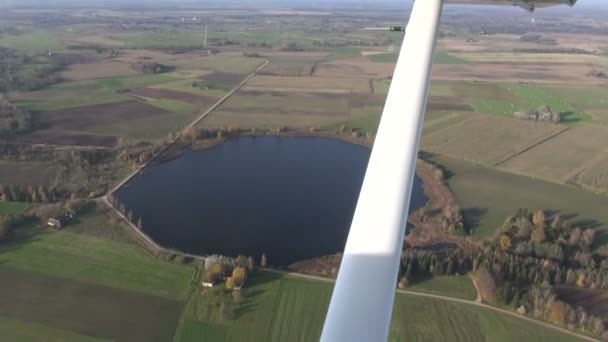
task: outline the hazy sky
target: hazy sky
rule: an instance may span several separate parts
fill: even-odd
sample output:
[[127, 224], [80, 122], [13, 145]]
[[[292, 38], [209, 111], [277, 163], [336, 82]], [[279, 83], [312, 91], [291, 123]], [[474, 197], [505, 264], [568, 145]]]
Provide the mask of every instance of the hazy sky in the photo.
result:
[[[226, 4], [245, 4], [253, 7], [257, 4], [262, 4], [267, 5], [272, 3], [281, 6], [287, 7], [293, 5], [309, 7], [313, 7], [315, 3], [327, 8], [331, 4], [345, 4], [368, 5], [381, 3], [394, 5], [403, 4], [411, 5], [412, 0], [0, 0], [0, 6], [26, 6], [36, 4], [40, 4], [50, 8], [54, 5], [80, 5], [85, 6], [89, 4], [93, 4], [97, 6], [102, 5], [155, 4], [176, 5], [174, 4], [192, 5], [198, 7], [203, 7], [209, 5], [216, 7]], [[608, 0], [578, 0], [576, 7], [581, 8], [600, 7], [608, 9]]]

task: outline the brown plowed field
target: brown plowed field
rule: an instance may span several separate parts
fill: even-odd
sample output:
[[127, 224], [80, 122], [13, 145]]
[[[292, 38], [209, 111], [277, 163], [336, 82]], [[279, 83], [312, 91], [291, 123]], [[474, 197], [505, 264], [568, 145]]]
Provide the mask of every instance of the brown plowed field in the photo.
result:
[[124, 121], [128, 121], [172, 114], [168, 111], [161, 109], [136, 101], [126, 101], [114, 103], [86, 106], [53, 111], [44, 112], [40, 114], [39, 125], [41, 129], [80, 130], [93, 128], [108, 124]]
[[105, 135], [85, 134], [55, 130], [40, 130], [31, 133], [19, 136], [18, 141], [20, 142], [34, 144], [45, 144], [73, 146], [85, 146], [108, 147], [116, 146], [117, 141], [117, 137]]

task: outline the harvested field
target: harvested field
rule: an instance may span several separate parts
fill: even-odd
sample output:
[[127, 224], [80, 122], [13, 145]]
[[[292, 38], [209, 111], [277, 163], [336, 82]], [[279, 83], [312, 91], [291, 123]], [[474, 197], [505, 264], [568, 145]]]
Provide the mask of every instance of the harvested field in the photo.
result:
[[[570, 178], [583, 171], [586, 163], [592, 161], [606, 150], [606, 137], [608, 133], [608, 129], [598, 126], [579, 124], [539, 145], [515, 157], [500, 165], [502, 169], [535, 177], [560, 182], [567, 182]], [[586, 165], [590, 167], [594, 165]]]
[[[608, 224], [608, 213], [605, 209], [608, 205], [608, 197], [590, 192], [573, 186], [554, 183], [502, 171], [458, 159], [435, 155], [431, 156], [431, 160], [445, 168], [449, 175], [448, 184], [463, 211], [465, 223], [474, 229], [474, 235], [483, 238], [493, 238], [508, 216], [512, 215], [520, 208], [538, 209], [555, 211], [571, 217], [570, 221], [575, 225], [584, 225], [583, 221], [596, 220], [599, 224], [604, 225]], [[608, 235], [602, 226], [598, 235], [598, 239], [594, 247], [598, 248], [608, 243]]]
[[366, 57], [356, 57], [354, 58], [344, 59], [323, 63], [319, 63], [314, 74], [315, 76], [336, 77], [342, 77], [346, 75], [352, 75], [353, 77], [366, 78], [383, 78], [392, 75], [396, 64], [372, 62]]
[[238, 92], [224, 103], [220, 106], [219, 110], [239, 111], [248, 114], [255, 112], [278, 113], [283, 113], [287, 114], [297, 112], [323, 115], [326, 113], [330, 115], [341, 115], [348, 116], [350, 105], [349, 97], [343, 95], [303, 93], [294, 94], [286, 93], [267, 93], [263, 94], [259, 93], [250, 94]]
[[18, 142], [33, 144], [49, 144], [54, 145], [77, 146], [111, 147], [116, 145], [117, 141], [117, 137], [109, 135], [88, 134], [71, 131], [57, 130], [52, 128], [50, 129], [38, 130], [27, 134], [19, 135], [17, 139]]
[[40, 185], [45, 185], [49, 184], [56, 174], [57, 166], [50, 162], [22, 162], [0, 161], [0, 177], [2, 184], [33, 185], [31, 186]]
[[608, 84], [608, 80], [603, 80], [586, 76], [591, 69], [590, 66], [584, 63], [543, 63], [542, 66], [537, 63], [471, 63], [459, 65], [456, 69], [453, 65], [445, 64], [434, 65], [432, 75], [433, 79], [450, 80], [470, 80], [500, 82], [518, 82], [522, 81], [538, 83], [555, 83], [596, 84]]
[[294, 88], [297, 89], [308, 89], [319, 92], [319, 88], [326, 89], [332, 89], [347, 90], [354, 93], [371, 93], [369, 81], [365, 79], [332, 77], [317, 77], [303, 76], [299, 77], [293, 76], [271, 76], [259, 75], [252, 78], [247, 85], [250, 88], [254, 88], [259, 87], [263, 88], [284, 89], [284, 91], [289, 91]]
[[0, 270], [0, 276], [3, 280], [0, 284], [0, 315], [28, 322], [35, 322], [85, 335], [110, 339], [118, 341], [167, 341], [171, 339], [182, 307], [179, 302], [163, 298], [55, 277], [24, 271], [2, 266]]
[[198, 87], [192, 87], [193, 80], [189, 79], [171, 82], [169, 82], [151, 86], [148, 88], [162, 89], [166, 89], [189, 93], [197, 95], [205, 96], [210, 97], [220, 98], [228, 92], [221, 89], [202, 89]]
[[67, 80], [74, 81], [96, 78], [116, 77], [137, 75], [139, 73], [133, 69], [129, 63], [124, 63], [112, 60], [105, 60], [94, 63], [86, 64], [78, 64], [69, 66], [67, 70], [61, 72], [61, 76]]
[[304, 58], [295, 56], [296, 57], [288, 58], [269, 58], [270, 63], [263, 69], [259, 73], [259, 75], [295, 76], [309, 76], [312, 74], [315, 63], [323, 57], [315, 58]]
[[553, 135], [566, 129], [566, 126], [508, 119], [480, 114], [451, 114], [447, 116], [439, 115], [430, 118], [425, 123], [421, 148], [426, 151], [432, 152], [490, 165], [494, 165], [544, 140]]
[[468, 52], [466, 53], [451, 53], [452, 55], [466, 59], [473, 63], [483, 63], [490, 62], [495, 63], [499, 62], [504, 63], [513, 63], [513, 61], [517, 61], [519, 63], [536, 63], [539, 67], [549, 62], [552, 63], [573, 63], [577, 64], [582, 63], [592, 63], [603, 62], [602, 57], [593, 55], [554, 53], [531, 53], [509, 52], [484, 52], [472, 53]]
[[588, 189], [592, 189], [594, 191], [606, 193], [608, 192], [608, 151], [605, 151], [599, 155], [599, 162], [591, 166], [573, 178], [568, 180], [578, 185]]
[[458, 97], [442, 96], [434, 96], [430, 95], [428, 99], [427, 104], [427, 111], [455, 111], [460, 112], [473, 111], [473, 108], [467, 104], [463, 102], [463, 99]]
[[170, 112], [153, 107], [137, 101], [127, 101], [115, 103], [78, 107], [62, 110], [44, 112], [40, 114], [40, 127], [46, 129], [50, 128], [55, 129], [80, 131], [90, 129], [96, 130], [100, 127], [118, 122], [122, 123], [159, 116], [168, 116]]
[[254, 71], [265, 62], [264, 60], [258, 58], [223, 56], [220, 54], [216, 55], [211, 55], [196, 57], [194, 56], [187, 58], [180, 57], [165, 61], [180, 68], [187, 68], [204, 69], [222, 72], [237, 73], [248, 74]]
[[201, 87], [207, 87], [211, 89], [216, 89], [229, 90], [233, 88], [246, 78], [247, 75], [238, 73], [224, 72], [214, 72], [201, 76], [198, 80], [199, 84], [202, 81]]
[[151, 88], [147, 87], [145, 88], [139, 88], [131, 89], [129, 93], [133, 94], [137, 96], [148, 98], [163, 98], [182, 101], [192, 103], [203, 104], [212, 104], [218, 99], [202, 95], [196, 95], [192, 93], [178, 91], [167, 89]]
[[217, 110], [199, 123], [200, 127], [212, 128], [229, 127], [238, 128], [275, 129], [279, 127], [301, 128], [320, 127], [326, 127], [345, 120], [347, 118], [333, 117], [322, 115], [314, 115], [309, 113], [302, 115], [294, 115], [284, 114], [268, 111], [267, 113], [261, 112], [248, 114], [241, 111], [236, 112], [223, 110]]

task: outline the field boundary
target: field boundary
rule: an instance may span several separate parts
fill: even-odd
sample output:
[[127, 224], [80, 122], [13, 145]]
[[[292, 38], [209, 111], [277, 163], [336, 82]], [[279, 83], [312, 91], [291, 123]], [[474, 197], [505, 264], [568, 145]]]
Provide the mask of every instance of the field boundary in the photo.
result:
[[497, 167], [521, 155], [542, 144], [556, 137], [569, 130], [570, 130], [570, 127], [564, 127], [566, 128], [562, 130], [551, 135], [532, 145], [501, 161], [491, 166], [496, 167]]
[[[562, 179], [566, 183], [579, 184], [574, 182], [575, 178], [586, 171], [591, 169], [595, 166], [603, 161], [608, 153], [608, 147], [600, 153], [599, 152], [597, 156], [586, 162], [579, 167], [573, 170]], [[592, 187], [589, 188], [593, 189]]]

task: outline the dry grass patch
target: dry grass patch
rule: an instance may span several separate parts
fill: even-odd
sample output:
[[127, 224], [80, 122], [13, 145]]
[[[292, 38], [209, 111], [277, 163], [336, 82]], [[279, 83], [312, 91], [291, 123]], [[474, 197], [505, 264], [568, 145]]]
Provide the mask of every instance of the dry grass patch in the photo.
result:
[[586, 76], [591, 69], [591, 66], [585, 63], [526, 63], [514, 62], [506, 63], [478, 63], [462, 64], [457, 67], [447, 64], [438, 64], [433, 66], [433, 79], [443, 80], [474, 81], [507, 82], [518, 82], [522, 81], [540, 83], [608, 84], [608, 80], [604, 80]]
[[565, 182], [577, 173], [584, 170], [586, 164], [592, 161], [606, 149], [606, 137], [608, 133], [608, 129], [594, 125], [580, 124], [565, 132], [523, 153], [501, 165], [503, 169], [514, 172], [554, 181]]
[[319, 92], [322, 89], [346, 91], [356, 93], [371, 93], [369, 80], [365, 79], [330, 77], [292, 76], [271, 76], [259, 75], [252, 78], [248, 83], [248, 87], [253, 88], [259, 87], [263, 88], [282, 89], [285, 91], [296, 91], [303, 89]]
[[423, 130], [423, 136], [421, 148], [427, 151], [489, 165], [494, 165], [567, 128], [559, 125], [516, 120], [474, 113], [458, 114], [447, 113], [447, 117], [438, 113], [428, 119]]
[[606, 150], [599, 155], [599, 162], [579, 174], [573, 179], [571, 181], [582, 187], [605, 193], [608, 192], [608, 150]]
[[61, 76], [66, 79], [74, 81], [95, 78], [101, 78], [138, 75], [138, 72], [133, 69], [129, 63], [120, 62], [112, 60], [105, 60], [94, 63], [84, 64], [78, 64], [72, 65], [66, 70], [61, 73]]
[[350, 76], [350, 77], [373, 78], [383, 78], [392, 75], [396, 64], [390, 63], [371, 62], [367, 57], [363, 56], [359, 57], [344, 59], [318, 64], [317, 68], [314, 74], [316, 76], [339, 77]]

